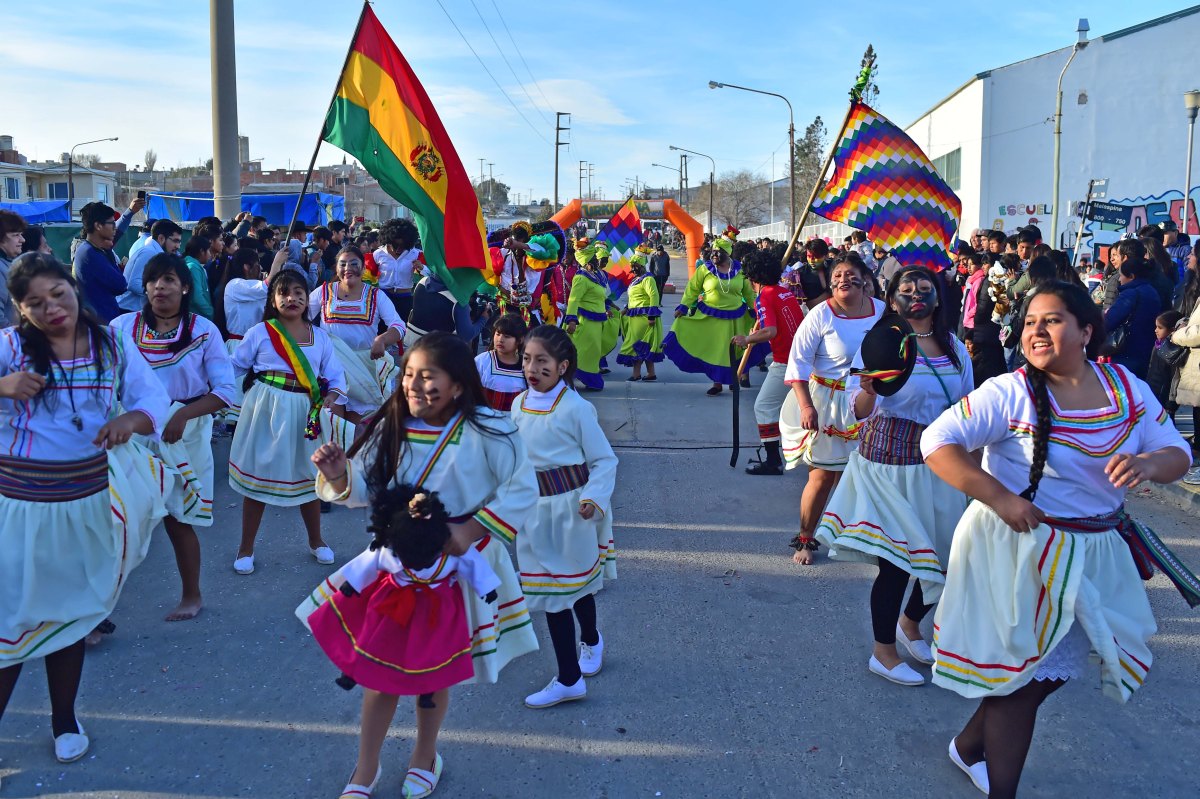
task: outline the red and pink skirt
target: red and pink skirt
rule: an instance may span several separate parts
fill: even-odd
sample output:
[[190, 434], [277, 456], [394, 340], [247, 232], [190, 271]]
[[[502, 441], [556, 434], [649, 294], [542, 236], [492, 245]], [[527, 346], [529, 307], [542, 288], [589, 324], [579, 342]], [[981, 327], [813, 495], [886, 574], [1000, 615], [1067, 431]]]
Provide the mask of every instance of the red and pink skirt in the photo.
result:
[[439, 691], [469, 679], [474, 675], [471, 651], [471, 638], [461, 589], [448, 579], [433, 585], [398, 585], [390, 573], [382, 575], [361, 593], [351, 597], [338, 592], [310, 616], [311, 629], [319, 645], [334, 664], [363, 687], [393, 695], [417, 695]]

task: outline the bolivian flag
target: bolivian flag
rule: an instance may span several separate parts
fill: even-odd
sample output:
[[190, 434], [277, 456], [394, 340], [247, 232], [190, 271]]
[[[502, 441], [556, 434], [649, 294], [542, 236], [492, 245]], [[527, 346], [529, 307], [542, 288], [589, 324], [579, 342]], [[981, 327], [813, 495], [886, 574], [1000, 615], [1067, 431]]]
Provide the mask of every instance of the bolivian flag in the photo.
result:
[[477, 197], [465, 170], [425, 90], [369, 5], [365, 5], [334, 100], [325, 119], [323, 138], [358, 159], [386, 193], [413, 211], [427, 265], [463, 303], [482, 281], [482, 270], [488, 262], [485, 227]]

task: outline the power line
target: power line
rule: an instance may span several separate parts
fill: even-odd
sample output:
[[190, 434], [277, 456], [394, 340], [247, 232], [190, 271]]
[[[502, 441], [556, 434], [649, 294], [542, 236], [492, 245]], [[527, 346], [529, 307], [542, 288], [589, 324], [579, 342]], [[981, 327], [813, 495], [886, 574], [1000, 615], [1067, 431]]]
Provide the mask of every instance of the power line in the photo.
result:
[[470, 1], [486, 31], [493, 42], [502, 59], [510, 71], [519, 86], [529, 101], [530, 104], [539, 114], [548, 125], [550, 121], [540, 107], [536, 104], [526, 88], [525, 85], [517, 75], [511, 63], [508, 59], [478, 7], [475, 0]]
[[437, 0], [438, 5], [442, 9], [448, 20], [455, 29], [485, 71], [518, 114], [543, 142], [550, 146], [549, 141], [539, 129], [528, 119], [499, 82], [475, 50], [451, 16], [441, 0]]
[[540, 94], [545, 101], [547, 108], [553, 108], [553, 105], [545, 94], [525, 59], [521, 50], [516, 43], [503, 15], [496, 4], [496, 0], [492, 0], [493, 7], [501, 21], [504, 28], [517, 53]]

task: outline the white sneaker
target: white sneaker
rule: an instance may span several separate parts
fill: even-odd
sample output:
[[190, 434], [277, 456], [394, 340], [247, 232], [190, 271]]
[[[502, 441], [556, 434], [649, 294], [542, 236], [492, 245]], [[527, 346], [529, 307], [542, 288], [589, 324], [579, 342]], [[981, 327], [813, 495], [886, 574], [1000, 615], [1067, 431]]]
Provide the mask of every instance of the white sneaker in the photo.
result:
[[585, 680], [581, 677], [574, 685], [564, 686], [555, 677], [544, 689], [526, 697], [525, 705], [531, 708], [538, 709], [550, 707], [563, 702], [579, 700], [585, 698], [586, 694]]
[[1188, 471], [1186, 475], [1182, 479], [1182, 483], [1189, 485], [1200, 485], [1200, 467], [1194, 467]]
[[321, 546], [314, 548], [310, 548], [310, 551], [320, 565], [332, 565], [335, 561], [335, 555], [333, 550], [327, 546]]
[[88, 750], [90, 742], [81, 724], [76, 719], [77, 733], [65, 733], [54, 738], [54, 742], [56, 759], [61, 763], [70, 763], [78, 760], [84, 756]]
[[990, 789], [990, 785], [987, 772], [986, 761], [982, 761], [968, 766], [958, 753], [956, 746], [956, 739], [952, 739], [949, 745], [948, 751], [950, 759], [967, 774], [977, 789], [988, 795]]
[[234, 568], [235, 572], [241, 575], [248, 575], [254, 572], [255, 567], [253, 555], [237, 557], [234, 562]]
[[895, 667], [891, 669], [886, 668], [873, 654], [869, 661], [869, 670], [874, 673], [896, 684], [907, 686], [916, 686], [923, 685], [925, 681], [923, 676], [918, 673], [905, 663], [901, 662]]
[[934, 664], [934, 659], [930, 646], [921, 638], [909, 640], [898, 623], [896, 630], [896, 643], [902, 646], [912, 658], [923, 664], [930, 665]]
[[578, 663], [583, 677], [591, 677], [598, 673], [602, 667], [604, 644], [602, 636], [599, 636], [597, 645], [592, 646], [581, 641], [579, 658]]

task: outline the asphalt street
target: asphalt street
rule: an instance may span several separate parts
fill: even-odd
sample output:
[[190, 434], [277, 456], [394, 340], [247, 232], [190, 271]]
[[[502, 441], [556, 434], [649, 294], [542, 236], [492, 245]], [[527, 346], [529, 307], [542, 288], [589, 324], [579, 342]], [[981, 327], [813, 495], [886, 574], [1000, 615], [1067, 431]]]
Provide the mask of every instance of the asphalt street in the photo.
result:
[[[793, 565], [786, 543], [795, 530], [803, 472], [753, 478], [742, 471], [752, 448], [744, 448], [737, 469], [730, 469], [731, 396], [705, 397], [706, 381], [663, 364], [658, 383], [627, 383], [628, 369], [615, 366], [604, 393], [589, 395], [621, 460], [614, 512], [620, 578], [597, 596], [605, 643], [605, 670], [589, 680], [587, 700], [543, 710], [525, 709], [522, 697], [544, 686], [554, 671], [543, 619], [536, 621], [543, 649], [509, 664], [497, 685], [456, 687], [440, 748], [447, 765], [438, 797], [629, 797], [971, 797], [980, 795], [946, 757], [946, 744], [973, 710], [973, 703], [939, 687], [895, 687], [866, 671], [871, 645], [867, 601], [873, 568], [820, 560], [810, 569]], [[293, 608], [328, 571], [309, 556], [297, 511], [268, 510], [253, 576], [237, 576], [231, 569], [239, 534], [240, 498], [227, 487], [221, 467], [214, 526], [202, 532], [206, 608], [193, 622], [167, 623], [161, 619], [178, 598], [170, 541], [159, 533], [144, 564], [133, 574], [114, 616], [117, 632], [88, 653], [79, 709], [93, 746], [82, 762], [63, 766], [54, 761], [42, 665], [29, 663], [0, 727], [0, 796], [204, 799], [211, 797], [336, 797], [354, 764], [360, 698], [333, 685], [337, 673], [293, 615]], [[1160, 626], [1147, 685], [1123, 707], [1100, 695], [1097, 671], [1059, 691], [1044, 708], [1022, 785], [1024, 796], [1197, 796], [1194, 749], [1200, 738], [1200, 694], [1194, 685], [1200, 649], [1200, 620], [1160, 575], [1147, 585]], [[1194, 567], [1200, 566], [1195, 517], [1161, 494], [1139, 490], [1128, 505]], [[404, 702], [384, 751], [384, 774], [375, 796], [398, 797], [413, 738], [411, 703]], [[366, 544], [363, 512], [337, 509], [324, 518], [327, 539], [343, 563]], [[756, 442], [752, 389], [742, 391], [742, 442]], [[219, 465], [229, 450], [225, 439], [216, 446]]]

